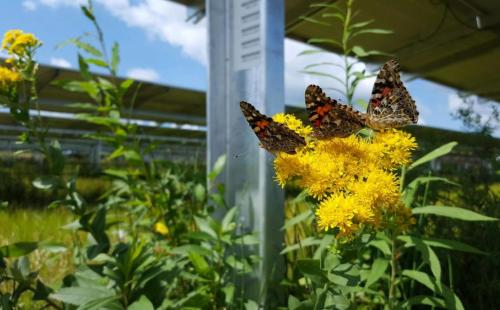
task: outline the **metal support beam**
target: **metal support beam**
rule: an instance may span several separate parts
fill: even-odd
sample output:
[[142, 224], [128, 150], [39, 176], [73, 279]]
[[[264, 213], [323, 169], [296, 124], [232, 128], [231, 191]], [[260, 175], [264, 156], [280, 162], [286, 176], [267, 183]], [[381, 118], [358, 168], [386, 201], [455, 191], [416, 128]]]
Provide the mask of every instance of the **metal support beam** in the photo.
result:
[[253, 230], [259, 234], [260, 244], [255, 250], [262, 260], [252, 278], [245, 280], [245, 293], [247, 297], [261, 302], [261, 305], [269, 305], [268, 300], [276, 299], [277, 279], [283, 275], [283, 261], [279, 254], [283, 241], [283, 234], [280, 230], [284, 220], [283, 199], [283, 192], [273, 180], [272, 156], [258, 146], [258, 142], [242, 115], [239, 106], [239, 101], [244, 100], [252, 103], [263, 113], [270, 115], [284, 111], [284, 0], [207, 0], [206, 5], [208, 21], [209, 51], [209, 82], [207, 112], [208, 133], [207, 166], [209, 170], [220, 155], [227, 154], [227, 164], [223, 175], [218, 180], [226, 185], [226, 201], [229, 206], [235, 205], [239, 208], [242, 222], [246, 230]]

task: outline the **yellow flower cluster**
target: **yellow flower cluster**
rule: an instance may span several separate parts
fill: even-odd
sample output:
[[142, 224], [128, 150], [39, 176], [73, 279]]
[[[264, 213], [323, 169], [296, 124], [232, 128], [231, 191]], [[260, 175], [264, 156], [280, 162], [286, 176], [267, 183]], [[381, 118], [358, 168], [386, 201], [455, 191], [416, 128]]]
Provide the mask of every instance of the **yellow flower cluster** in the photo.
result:
[[41, 45], [41, 43], [33, 34], [29, 33], [25, 33], [21, 30], [13, 29], [15, 30], [10, 30], [5, 33], [4, 38], [2, 42], [1, 48], [6, 51], [11, 55], [15, 55], [19, 57], [22, 57], [31, 52], [35, 49]]
[[168, 227], [163, 221], [159, 221], [161, 222], [156, 222], [153, 227], [154, 232], [155, 232], [163, 236], [165, 236], [169, 235], [170, 231]]
[[[309, 143], [294, 155], [279, 153], [274, 162], [277, 182], [282, 186], [293, 180], [301, 187], [307, 190], [309, 194], [320, 201], [316, 213], [318, 227], [323, 230], [337, 229], [339, 236], [350, 236], [362, 226], [377, 228], [384, 227], [388, 218], [398, 218], [402, 225], [411, 221], [411, 212], [400, 202], [399, 179], [392, 171], [410, 162], [412, 151], [417, 147], [414, 137], [404, 132], [396, 130], [390, 130], [377, 133], [371, 139], [359, 137], [352, 135], [346, 138], [334, 138], [322, 140], [306, 139]], [[281, 121], [296, 132], [308, 135], [310, 131], [304, 131], [302, 123], [291, 115], [279, 115], [275, 121]]]
[[284, 124], [289, 128], [297, 133], [302, 136], [307, 136], [311, 134], [312, 132], [312, 127], [308, 126], [306, 126], [298, 119], [293, 115], [289, 114], [280, 113], [273, 115], [273, 120], [276, 122]]
[[8, 89], [10, 87], [21, 80], [21, 75], [17, 72], [5, 67], [0, 67], [0, 91]]

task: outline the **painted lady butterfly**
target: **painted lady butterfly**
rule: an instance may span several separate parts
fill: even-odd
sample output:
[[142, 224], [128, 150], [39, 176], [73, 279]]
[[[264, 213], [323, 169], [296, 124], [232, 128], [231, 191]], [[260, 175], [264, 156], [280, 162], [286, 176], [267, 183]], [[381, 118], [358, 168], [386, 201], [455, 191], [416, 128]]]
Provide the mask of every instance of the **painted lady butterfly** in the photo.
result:
[[272, 153], [283, 152], [290, 154], [296, 154], [296, 148], [306, 146], [305, 138], [301, 136], [284, 125], [280, 123], [273, 121], [273, 119], [259, 112], [254, 106], [241, 100], [240, 105], [241, 110], [252, 129], [260, 141], [262, 147]]
[[305, 98], [306, 108], [309, 114], [309, 119], [313, 126], [314, 132], [314, 136], [320, 139], [332, 137], [346, 137], [356, 132], [365, 126], [365, 116], [359, 112], [355, 110], [350, 106], [342, 104], [331, 98], [326, 96], [320, 87], [315, 85], [309, 85], [305, 92]]
[[395, 128], [417, 123], [419, 114], [417, 110], [415, 102], [411, 97], [401, 80], [399, 75], [400, 69], [399, 63], [394, 60], [390, 60], [383, 65], [378, 74], [372, 91], [372, 95], [367, 110], [366, 125], [371, 128], [376, 130], [380, 130], [388, 128]]
[[309, 85], [305, 92], [305, 97], [306, 107], [309, 114], [309, 119], [313, 125], [314, 130], [314, 134], [317, 138], [344, 137], [354, 133], [363, 127], [367, 126], [375, 130], [381, 130], [391, 128], [395, 128], [417, 123], [419, 114], [416, 108], [415, 102], [411, 97], [401, 81], [399, 73], [400, 69], [399, 63], [394, 60], [390, 60], [383, 65], [378, 74], [372, 91], [372, 95], [367, 109], [367, 113], [363, 114], [355, 110], [350, 106], [342, 104], [326, 96], [320, 87], [315, 85]]

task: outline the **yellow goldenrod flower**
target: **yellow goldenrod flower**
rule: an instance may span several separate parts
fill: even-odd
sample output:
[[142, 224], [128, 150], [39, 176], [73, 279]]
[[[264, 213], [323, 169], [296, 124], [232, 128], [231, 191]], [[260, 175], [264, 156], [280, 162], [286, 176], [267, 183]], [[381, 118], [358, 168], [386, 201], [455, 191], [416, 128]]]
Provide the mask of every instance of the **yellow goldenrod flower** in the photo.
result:
[[312, 133], [312, 129], [310, 126], [306, 126], [298, 119], [295, 116], [291, 114], [278, 113], [273, 116], [273, 120], [279, 123], [281, 123], [285, 125], [289, 128], [297, 133], [302, 136], [306, 136]]
[[41, 42], [31, 33], [25, 33], [21, 30], [14, 29], [6, 32], [3, 39], [2, 44], [2, 49], [5, 49], [11, 55], [16, 55], [20, 57], [24, 56], [30, 51], [40, 46]]
[[23, 32], [22, 30], [14, 29], [12, 30], [10, 30], [5, 33], [4, 36], [1, 47], [2, 49], [6, 49], [15, 42], [16, 38], [22, 34]]
[[365, 139], [354, 135], [344, 138], [334, 138], [318, 140], [306, 135], [311, 135], [311, 128], [303, 125], [301, 121], [290, 115], [278, 114], [272, 118], [276, 121], [282, 123], [298, 133], [306, 136], [306, 146], [293, 155], [282, 153], [275, 158], [274, 164], [276, 175], [276, 179], [282, 187], [288, 182], [293, 180], [311, 195], [319, 200], [319, 206], [316, 211], [318, 227], [323, 230], [336, 229], [339, 236], [348, 237], [362, 227], [370, 227], [377, 229], [389, 222], [398, 223], [401, 227], [405, 227], [412, 223], [411, 212], [400, 202], [399, 179], [392, 171], [410, 162], [412, 152], [417, 146], [414, 138], [409, 134], [395, 129], [377, 133], [373, 139]]
[[411, 161], [411, 153], [418, 147], [414, 137], [407, 133], [394, 129], [378, 133], [375, 137], [373, 143], [381, 145], [383, 149], [382, 159], [383, 165], [389, 169], [397, 168], [401, 166], [406, 165]]
[[21, 75], [17, 72], [5, 67], [0, 67], [0, 91], [6, 89], [10, 87], [21, 80]]
[[169, 229], [164, 222], [159, 222], [155, 223], [153, 228], [154, 232], [155, 232], [163, 236], [167, 236], [170, 232]]

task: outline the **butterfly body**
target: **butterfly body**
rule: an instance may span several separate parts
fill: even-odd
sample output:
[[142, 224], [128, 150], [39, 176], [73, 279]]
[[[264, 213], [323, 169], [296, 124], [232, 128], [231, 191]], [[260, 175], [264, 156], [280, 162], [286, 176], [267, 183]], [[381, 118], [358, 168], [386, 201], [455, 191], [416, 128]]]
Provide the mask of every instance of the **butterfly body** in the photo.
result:
[[271, 118], [259, 112], [254, 106], [247, 102], [241, 101], [240, 106], [242, 112], [253, 131], [260, 141], [262, 147], [272, 153], [284, 152], [290, 154], [295, 154], [297, 148], [302, 147], [306, 145], [305, 139], [301, 136], [281, 123], [276, 122]]

